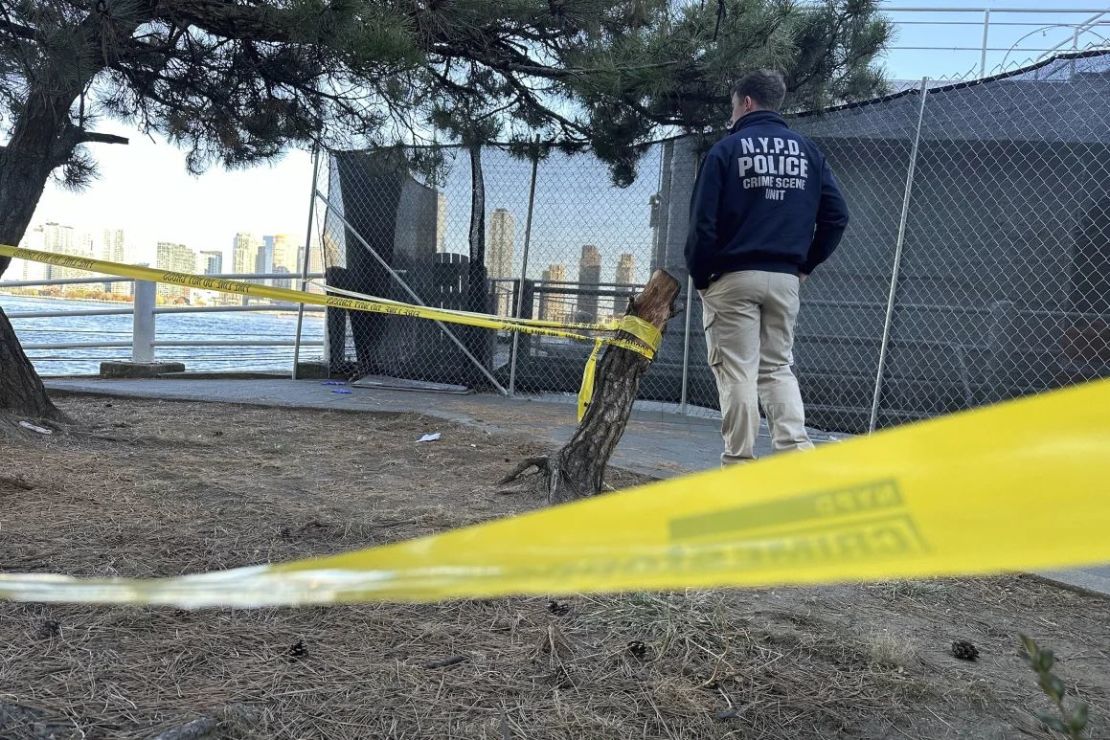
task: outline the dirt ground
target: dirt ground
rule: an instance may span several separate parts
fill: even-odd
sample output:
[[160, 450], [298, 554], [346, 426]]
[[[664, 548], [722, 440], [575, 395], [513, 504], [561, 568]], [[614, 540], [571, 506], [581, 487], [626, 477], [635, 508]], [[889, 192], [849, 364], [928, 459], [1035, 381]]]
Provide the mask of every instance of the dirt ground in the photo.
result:
[[[1030, 713], [1050, 708], [1020, 656], [1018, 634], [1023, 631], [1058, 653], [1058, 674], [1091, 708], [1090, 738], [1110, 738], [1110, 601], [1023, 577], [750, 591], [694, 591], [548, 600], [540, 598], [249, 611], [0, 604], [0, 738], [148, 738], [196, 719], [220, 738], [829, 738], [1050, 738]], [[76, 433], [22, 442], [0, 441], [0, 569], [81, 575], [166, 576], [337, 552], [444, 530], [541, 506], [535, 493], [499, 494], [495, 482], [516, 459], [541, 451], [527, 441], [416, 417], [66, 397], [60, 404], [78, 423]], [[953, 658], [951, 642], [969, 639], [981, 652], [976, 663]], [[618, 471], [609, 482], [620, 489], [638, 480]], [[419, 436], [441, 431], [441, 442], [418, 444]]]

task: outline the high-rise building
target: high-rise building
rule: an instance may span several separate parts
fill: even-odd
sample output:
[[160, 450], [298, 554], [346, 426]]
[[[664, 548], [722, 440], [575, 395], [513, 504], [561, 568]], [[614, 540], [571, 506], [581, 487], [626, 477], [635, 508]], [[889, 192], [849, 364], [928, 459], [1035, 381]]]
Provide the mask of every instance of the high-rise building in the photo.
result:
[[[565, 321], [570, 314], [567, 296], [545, 291], [540, 294], [539, 307], [540, 319], [548, 321]], [[556, 288], [558, 283], [566, 283], [566, 267], [562, 264], [551, 264], [542, 272], [542, 282], [546, 288]]]
[[[127, 261], [126, 256], [124, 233], [123, 229], [104, 229], [100, 249], [101, 258], [108, 261], [123, 263]], [[104, 284], [104, 291], [119, 295], [129, 295], [131, 291], [131, 284], [125, 281], [118, 281]]]
[[75, 243], [75, 233], [72, 227], [54, 222], [49, 222], [42, 226], [44, 238], [44, 249], [52, 253], [67, 254], [71, 252]]
[[92, 258], [99, 252], [96, 237], [90, 232], [86, 231], [82, 231], [77, 233], [76, 248], [77, 255], [85, 257]]
[[514, 278], [513, 270], [515, 219], [507, 209], [499, 208], [494, 210], [490, 218], [487, 260], [490, 278]]
[[[232, 273], [237, 274], [249, 274], [257, 272], [257, 260], [259, 249], [258, 241], [253, 234], [241, 232], [236, 234], [233, 241], [232, 256]], [[230, 298], [232, 303], [240, 302], [245, 306], [251, 301], [246, 295], [236, 298]]]
[[237, 233], [234, 238], [232, 252], [232, 262], [233, 272], [237, 274], [248, 274], [256, 271], [256, 260], [259, 249], [258, 243], [254, 235], [247, 233]]
[[[490, 279], [510, 279], [514, 277], [513, 270], [515, 219], [507, 209], [499, 208], [493, 211], [490, 219], [487, 261]], [[509, 317], [512, 313], [512, 289], [509, 283], [494, 283], [497, 287], [497, 314]]]
[[[42, 250], [50, 253], [82, 257], [92, 257], [89, 247], [90, 240], [84, 235], [79, 235], [71, 226], [48, 222], [42, 226], [43, 237]], [[85, 271], [66, 267], [52, 265], [47, 267], [44, 279], [70, 279], [88, 277], [89, 273]]]
[[[266, 264], [259, 265], [258, 272], [293, 274], [299, 274], [299, 269], [296, 262], [297, 250], [292, 243], [287, 234], [264, 235], [262, 245], [259, 250], [259, 260], [265, 260]], [[292, 287], [291, 279], [266, 279], [264, 284], [288, 289]]]
[[[49, 279], [50, 266], [43, 263], [31, 261], [22, 261], [22, 270], [20, 278], [27, 281], [35, 281]], [[45, 240], [45, 230], [41, 224], [26, 231], [20, 245], [23, 248], [40, 251], [46, 251]]]
[[[258, 245], [254, 265], [253, 272], [263, 274], [273, 272], [274, 265], [273, 260], [273, 243], [264, 241], [262, 244]], [[269, 281], [261, 281], [264, 283]]]
[[630, 285], [634, 284], [635, 280], [634, 276], [635, 272], [635, 259], [633, 254], [629, 253], [623, 253], [619, 257], [615, 275], [615, 282], [620, 285]]
[[121, 229], [104, 229], [101, 246], [101, 255], [106, 261], [122, 262], [126, 262], [126, 255], [124, 231]]
[[597, 247], [593, 245], [584, 245], [582, 249], [579, 267], [579, 289], [583, 291], [578, 297], [577, 308], [577, 320], [585, 322], [595, 322], [598, 318], [598, 296], [597, 291], [600, 285], [601, 259], [600, 253]]
[[293, 273], [297, 271], [297, 265], [296, 260], [297, 252], [287, 234], [277, 234], [263, 236], [263, 246], [268, 252], [270, 260], [270, 271], [278, 271], [274, 268], [282, 267], [288, 272]]
[[[325, 270], [323, 248], [314, 238], [309, 255], [308, 271], [310, 275], [322, 275]], [[303, 245], [298, 247], [297, 253], [297, 266], [294, 274], [299, 276], [304, 268], [305, 252], [305, 248]], [[315, 292], [323, 292], [322, 290], [310, 284], [308, 290]], [[322, 280], [322, 278], [311, 278], [309, 279]]]
[[[197, 261], [197, 254], [185, 245], [167, 242], [158, 242], [156, 248], [156, 266], [161, 269], [177, 272], [193, 273], [196, 269]], [[174, 301], [189, 298], [189, 289], [181, 286], [159, 283], [157, 289], [159, 297], [166, 301]]]
[[[280, 278], [269, 281], [273, 286], [284, 289], [291, 289], [293, 286], [291, 278]], [[273, 268], [275, 273], [289, 274], [291, 277], [292, 273], [285, 266], [276, 266]]]
[[205, 275], [215, 275], [223, 273], [223, 252], [220, 250], [203, 250], [199, 252], [200, 258], [200, 265]]
[[436, 252], [443, 253], [447, 252], [446, 243], [447, 202], [446, 194], [441, 191], [437, 191], [436, 239]]

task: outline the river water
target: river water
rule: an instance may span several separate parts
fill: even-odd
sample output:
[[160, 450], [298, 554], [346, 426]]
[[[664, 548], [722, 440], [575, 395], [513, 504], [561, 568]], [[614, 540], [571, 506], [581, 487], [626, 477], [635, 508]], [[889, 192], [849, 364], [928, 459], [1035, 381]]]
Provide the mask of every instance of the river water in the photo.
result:
[[[66, 316], [47, 318], [19, 318], [11, 315], [34, 311], [76, 311], [84, 309], [130, 309], [131, 304], [17, 296], [0, 294], [0, 305], [9, 316], [28, 355], [41, 375], [96, 374], [102, 360], [127, 360], [131, 355], [132, 315], [94, 316]], [[156, 341], [293, 341], [296, 330], [296, 314], [291, 312], [218, 312], [194, 314], [159, 314], [156, 319]], [[183, 361], [188, 371], [242, 371], [291, 370], [293, 347], [222, 347], [156, 347], [155, 359]], [[323, 340], [323, 313], [306, 313], [301, 338], [307, 342]], [[40, 349], [34, 345], [85, 343], [92, 342], [120, 342], [127, 346], [110, 348]], [[321, 357], [320, 346], [306, 346], [301, 351], [302, 361]]]

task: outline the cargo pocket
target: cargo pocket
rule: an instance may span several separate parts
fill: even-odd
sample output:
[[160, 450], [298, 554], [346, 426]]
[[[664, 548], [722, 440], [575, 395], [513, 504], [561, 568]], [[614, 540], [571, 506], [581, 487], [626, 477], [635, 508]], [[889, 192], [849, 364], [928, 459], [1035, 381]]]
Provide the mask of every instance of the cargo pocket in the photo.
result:
[[703, 318], [709, 366], [715, 368], [722, 364], [723, 360], [717, 335], [716, 325], [718, 322], [718, 314], [710, 308], [708, 304], [704, 302], [704, 295], [703, 297]]

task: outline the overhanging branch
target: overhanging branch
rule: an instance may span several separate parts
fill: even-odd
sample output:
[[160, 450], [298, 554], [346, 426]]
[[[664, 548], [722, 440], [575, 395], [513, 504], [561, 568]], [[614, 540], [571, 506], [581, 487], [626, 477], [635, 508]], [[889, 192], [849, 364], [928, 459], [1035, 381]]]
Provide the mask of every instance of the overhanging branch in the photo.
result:
[[78, 143], [120, 144], [125, 145], [129, 144], [129, 138], [111, 134], [109, 134], [82, 130], [78, 136]]

